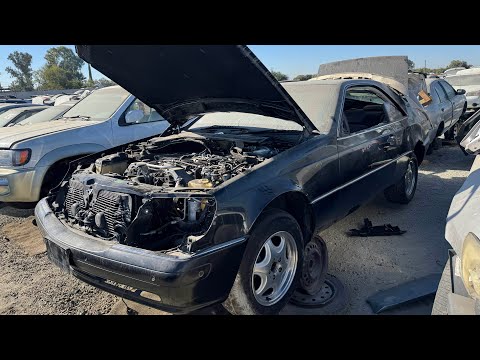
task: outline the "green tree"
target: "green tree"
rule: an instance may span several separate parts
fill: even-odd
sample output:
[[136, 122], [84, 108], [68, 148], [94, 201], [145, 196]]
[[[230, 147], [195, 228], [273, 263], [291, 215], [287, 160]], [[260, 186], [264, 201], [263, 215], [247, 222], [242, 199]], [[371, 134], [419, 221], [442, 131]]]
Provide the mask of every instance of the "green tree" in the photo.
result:
[[461, 60], [452, 60], [449, 65], [448, 65], [446, 69], [459, 67], [463, 67], [468, 69], [469, 68], [473, 66], [469, 64], [465, 61]]
[[412, 60], [408, 59], [407, 58], [408, 68], [409, 70], [413, 70], [415, 68], [415, 64]]
[[305, 81], [310, 79], [316, 75], [310, 74], [306, 74], [304, 75], [298, 75], [292, 79], [295, 81]]
[[58, 47], [50, 48], [45, 55], [46, 64], [35, 73], [35, 79], [38, 84], [38, 88], [43, 90], [60, 89], [68, 89], [79, 88], [83, 86], [85, 78], [81, 71], [83, 62], [72, 50], [64, 46], [60, 46]]
[[102, 78], [94, 81], [95, 86], [102, 87], [104, 87], [116, 85], [116, 83], [111, 80], [107, 78]]
[[7, 58], [9, 60], [13, 63], [13, 67], [8, 67], [5, 69], [14, 80], [11, 82], [10, 88], [15, 91], [29, 91], [33, 90], [33, 72], [31, 66], [32, 58], [32, 54], [21, 52], [15, 51], [9, 54]]
[[288, 80], [288, 76], [285, 74], [278, 71], [274, 71], [272, 68], [271, 72], [272, 74], [276, 79], [277, 81], [281, 81]]

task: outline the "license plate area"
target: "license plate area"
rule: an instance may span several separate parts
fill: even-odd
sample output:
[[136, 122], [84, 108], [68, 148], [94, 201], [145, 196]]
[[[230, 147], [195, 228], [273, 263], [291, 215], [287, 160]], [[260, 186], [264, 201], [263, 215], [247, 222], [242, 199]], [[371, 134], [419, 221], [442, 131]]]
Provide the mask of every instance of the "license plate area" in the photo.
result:
[[55, 243], [46, 239], [45, 240], [47, 251], [47, 255], [50, 261], [65, 271], [70, 272], [70, 253], [69, 249], [65, 249], [61, 247]]

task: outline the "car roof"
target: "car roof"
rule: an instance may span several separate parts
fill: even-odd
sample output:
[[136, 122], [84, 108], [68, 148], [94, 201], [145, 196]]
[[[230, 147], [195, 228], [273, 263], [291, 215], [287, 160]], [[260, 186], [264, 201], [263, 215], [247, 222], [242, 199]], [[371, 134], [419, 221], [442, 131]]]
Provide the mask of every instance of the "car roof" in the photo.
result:
[[[32, 107], [30, 106], [24, 106], [20, 107], [16, 107], [8, 110], [4, 113], [8, 113], [7, 112], [11, 114], [18, 114], [24, 111], [32, 109]], [[50, 107], [48, 106], [37, 106], [35, 108], [45, 109]]]
[[38, 104], [22, 103], [0, 103], [0, 108], [9, 107], [13, 108], [22, 107], [43, 106]]

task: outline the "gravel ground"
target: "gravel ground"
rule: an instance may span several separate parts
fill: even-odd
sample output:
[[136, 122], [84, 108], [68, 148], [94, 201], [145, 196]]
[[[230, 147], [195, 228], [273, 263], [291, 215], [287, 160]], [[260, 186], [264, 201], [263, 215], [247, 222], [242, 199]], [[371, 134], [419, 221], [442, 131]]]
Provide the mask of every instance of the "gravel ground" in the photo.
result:
[[[364, 300], [378, 291], [435, 272], [441, 272], [447, 259], [448, 244], [444, 239], [445, 220], [452, 197], [461, 185], [468, 173], [474, 157], [465, 157], [457, 146], [445, 146], [426, 158], [420, 169], [419, 182], [414, 200], [408, 206], [389, 203], [381, 195], [321, 234], [329, 247], [330, 272], [342, 281], [350, 294], [349, 305], [345, 312], [349, 314], [372, 314], [371, 308]], [[39, 243], [39, 232], [32, 224], [32, 211], [15, 209], [0, 204], [0, 226], [3, 230], [0, 239], [0, 314], [126, 314], [126, 307], [119, 298], [96, 289], [62, 272], [49, 262]], [[366, 216], [376, 225], [390, 223], [408, 231], [403, 236], [359, 238], [344, 236], [347, 230], [361, 225]], [[430, 298], [386, 313], [392, 314], [429, 314], [434, 300]], [[129, 303], [137, 313], [144, 314], [166, 314]], [[213, 309], [202, 313], [216, 313]]]
[[[381, 194], [371, 202], [337, 223], [322, 233], [329, 250], [330, 272], [339, 278], [349, 290], [350, 298], [347, 314], [373, 314], [365, 300], [377, 292], [432, 273], [441, 273], [448, 258], [447, 252], [449, 245], [444, 238], [445, 222], [451, 200], [466, 178], [474, 158], [465, 156], [457, 145], [446, 144], [426, 158], [420, 167], [417, 190], [414, 199], [407, 205], [388, 203]], [[387, 237], [346, 237], [345, 232], [362, 224], [367, 216], [375, 226], [390, 223], [408, 231], [404, 235]], [[401, 307], [397, 309], [384, 312], [384, 314], [430, 314], [433, 303], [433, 296], [423, 301]]]

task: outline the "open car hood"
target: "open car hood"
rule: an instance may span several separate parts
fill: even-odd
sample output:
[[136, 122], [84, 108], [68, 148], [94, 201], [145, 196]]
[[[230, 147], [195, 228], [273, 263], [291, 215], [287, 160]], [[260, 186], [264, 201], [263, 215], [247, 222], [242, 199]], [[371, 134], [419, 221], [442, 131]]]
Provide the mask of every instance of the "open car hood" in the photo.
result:
[[319, 68], [318, 75], [310, 80], [335, 79], [346, 79], [350, 78], [357, 79], [369, 79], [385, 83], [403, 94], [408, 96], [408, 67], [407, 56], [380, 56], [374, 57], [360, 58], [321, 64]]
[[76, 49], [79, 56], [98, 70], [155, 110], [175, 127], [183, 124], [193, 115], [210, 112], [225, 111], [245, 112], [292, 120], [313, 131], [313, 125], [301, 109], [267, 69], [246, 46], [194, 45], [185, 46], [173, 45], [77, 45]]

